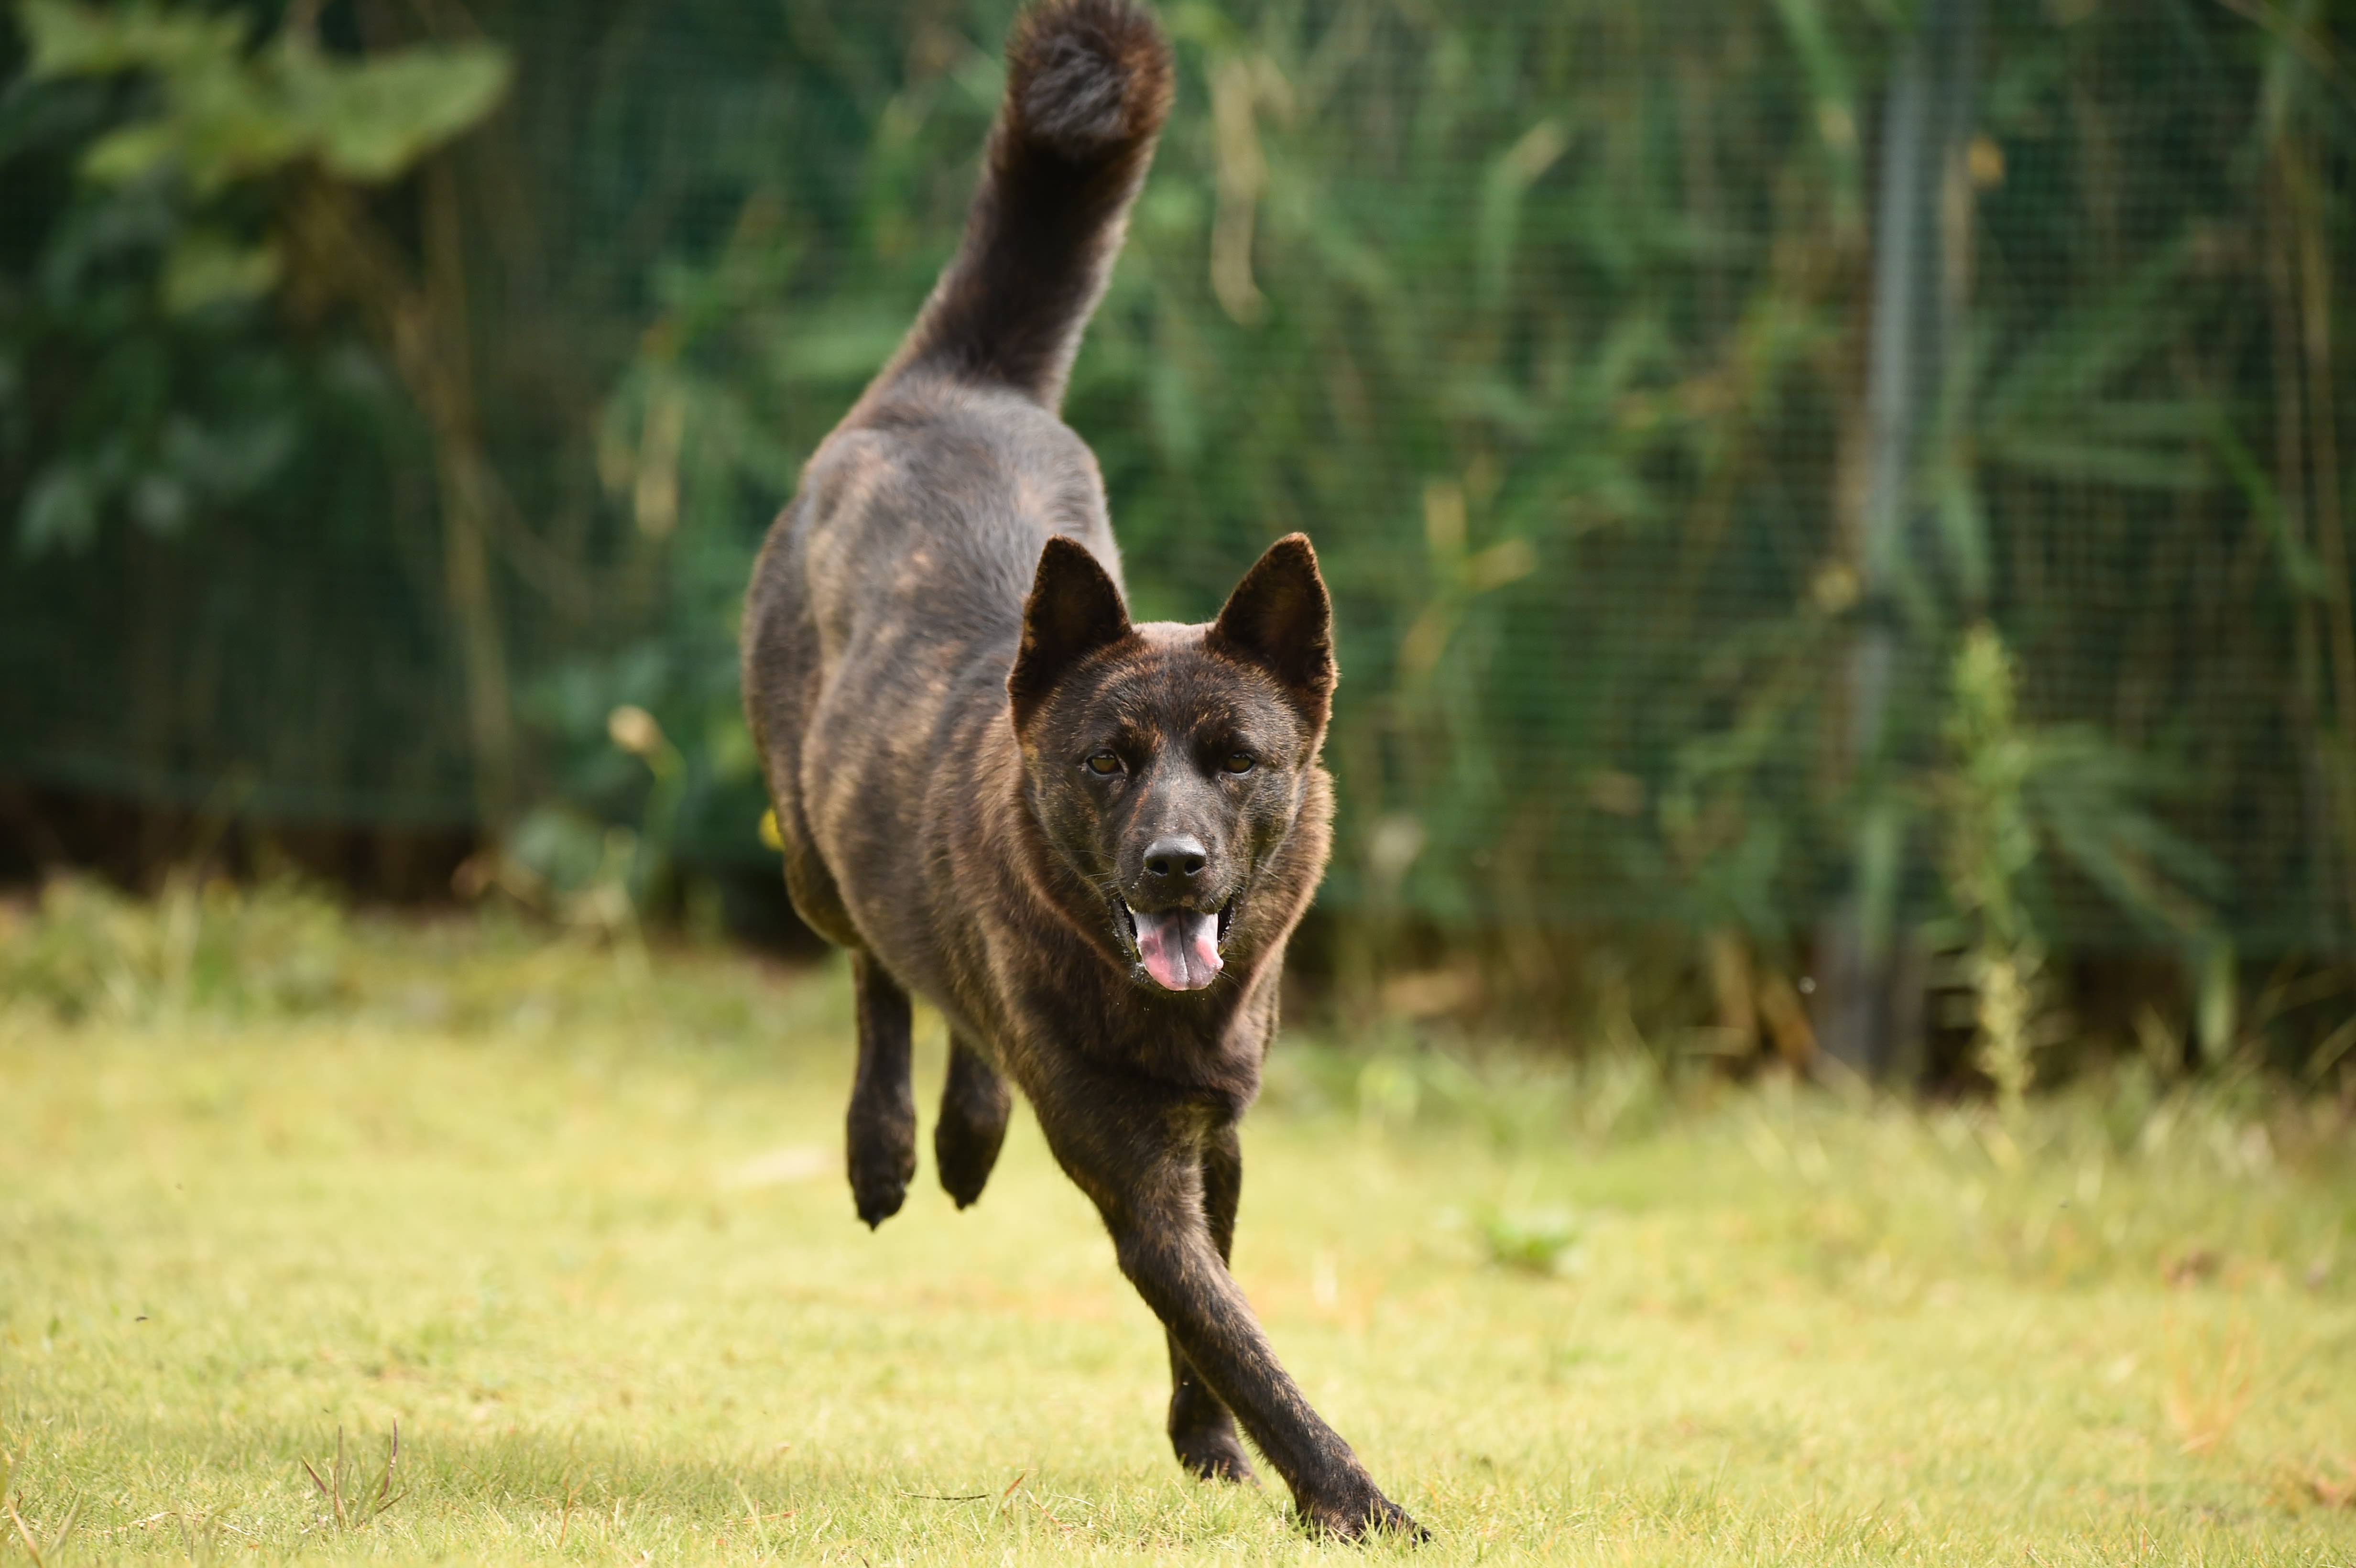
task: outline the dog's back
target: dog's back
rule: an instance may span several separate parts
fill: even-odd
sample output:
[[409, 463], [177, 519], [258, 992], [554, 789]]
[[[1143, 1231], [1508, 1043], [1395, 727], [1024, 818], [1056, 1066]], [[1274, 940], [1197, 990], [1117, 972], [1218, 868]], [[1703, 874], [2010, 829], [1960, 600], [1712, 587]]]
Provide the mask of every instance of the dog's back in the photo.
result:
[[[1081, 335], [1106, 283], [1171, 99], [1168, 49], [1151, 22], [1121, 0], [1067, 0], [1027, 13], [1009, 48], [1009, 89], [961, 245], [898, 352], [809, 462], [797, 500], [767, 540], [748, 597], [744, 676], [751, 720], [776, 795], [790, 891], [806, 920], [837, 944], [898, 950], [917, 968], [922, 956], [885, 927], [907, 918], [912, 869], [902, 863], [923, 822], [973, 809], [969, 786], [956, 800], [929, 800], [916, 758], [977, 752], [980, 728], [1003, 721], [1006, 672], [1021, 636], [1023, 601], [1044, 539], [1056, 533], [1079, 540], [1118, 579], [1118, 558], [1094, 456], [1055, 413]], [[847, 906], [843, 887], [894, 888], [902, 894]]]

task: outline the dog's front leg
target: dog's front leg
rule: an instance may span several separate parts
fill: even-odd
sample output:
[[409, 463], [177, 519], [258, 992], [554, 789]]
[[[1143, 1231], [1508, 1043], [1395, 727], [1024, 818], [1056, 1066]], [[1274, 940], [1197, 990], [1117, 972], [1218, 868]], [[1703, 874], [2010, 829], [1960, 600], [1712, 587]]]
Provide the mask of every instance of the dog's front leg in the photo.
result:
[[[1173, 1332], [1168, 1338], [1173, 1384], [1167, 1425], [1177, 1456], [1188, 1470], [1203, 1477], [1239, 1482], [1252, 1477], [1253, 1470], [1237, 1436], [1231, 1412], [1194, 1368]], [[1222, 1122], [1206, 1135], [1202, 1157], [1203, 1210], [1211, 1239], [1223, 1264], [1229, 1261], [1242, 1179], [1240, 1148], [1233, 1123]]]
[[[1162, 1322], [1183, 1360], [1232, 1413], [1291, 1489], [1301, 1519], [1312, 1528], [1353, 1539], [1380, 1528], [1422, 1536], [1421, 1527], [1381, 1492], [1348, 1445], [1313, 1410], [1279, 1361], [1215, 1245], [1205, 1206], [1205, 1115], [1199, 1107], [1138, 1097], [1131, 1083], [1103, 1094], [1049, 1095], [1034, 1103], [1052, 1148], [1065, 1168], [1096, 1203], [1111, 1234], [1121, 1270]], [[1058, 1087], [1068, 1092], [1078, 1087], [1066, 1078]]]
[[911, 1006], [907, 995], [869, 953], [852, 954], [858, 1054], [854, 1083], [846, 1118], [846, 1148], [849, 1177], [859, 1217], [873, 1229], [899, 1211], [915, 1171], [916, 1124], [910, 1074]]

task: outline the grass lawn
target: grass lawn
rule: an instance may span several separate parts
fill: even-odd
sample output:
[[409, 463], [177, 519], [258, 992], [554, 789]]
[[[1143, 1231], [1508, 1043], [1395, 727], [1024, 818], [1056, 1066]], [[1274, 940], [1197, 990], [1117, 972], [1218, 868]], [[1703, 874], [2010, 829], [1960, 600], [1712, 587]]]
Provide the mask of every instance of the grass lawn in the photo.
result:
[[[839, 1164], [850, 1005], [840, 965], [791, 975], [708, 952], [636, 956], [475, 927], [402, 928], [189, 905], [186, 916], [112, 909], [0, 918], [0, 1446], [8, 1466], [0, 1559], [776, 1561], [851, 1563], [1362, 1558], [1295, 1533], [1281, 1488], [1218, 1488], [1183, 1477], [1159, 1431], [1167, 1380], [1158, 1327], [1119, 1278], [1095, 1218], [1021, 1117], [983, 1201], [958, 1214], [925, 1170], [905, 1211], [873, 1236], [856, 1222]], [[1922, 1111], [1661, 1074], [1625, 1055], [1584, 1070], [1342, 1052], [1288, 1040], [1248, 1130], [1237, 1274], [1309, 1395], [1435, 1536], [1420, 1563], [2356, 1563], [2356, 1168], [2346, 1110], [2235, 1087], [2171, 1091], [2133, 1072], [2002, 1122], [1987, 1111]], [[940, 1026], [921, 1021], [920, 1096], [939, 1082]]]

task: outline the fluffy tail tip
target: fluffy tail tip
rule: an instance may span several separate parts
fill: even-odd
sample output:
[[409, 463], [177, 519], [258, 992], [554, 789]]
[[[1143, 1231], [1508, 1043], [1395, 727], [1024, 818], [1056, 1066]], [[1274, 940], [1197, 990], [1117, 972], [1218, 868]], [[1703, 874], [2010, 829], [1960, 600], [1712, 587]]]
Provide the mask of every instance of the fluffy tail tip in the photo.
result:
[[1025, 10], [1010, 42], [1008, 105], [1017, 135], [1075, 162], [1089, 162], [1151, 139], [1159, 131], [1169, 108], [1172, 91], [1172, 58], [1162, 30], [1149, 12], [1130, 0], [1044, 0]]

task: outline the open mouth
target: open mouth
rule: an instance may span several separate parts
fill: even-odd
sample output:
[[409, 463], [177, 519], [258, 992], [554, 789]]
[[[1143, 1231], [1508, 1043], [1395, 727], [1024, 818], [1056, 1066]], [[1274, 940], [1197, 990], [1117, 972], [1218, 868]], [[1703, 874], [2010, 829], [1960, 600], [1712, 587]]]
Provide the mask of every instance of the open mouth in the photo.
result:
[[1137, 960], [1156, 984], [1172, 992], [1205, 989], [1214, 982], [1223, 967], [1222, 946], [1231, 926], [1235, 901], [1232, 897], [1215, 912], [1182, 908], [1140, 912], [1116, 894], [1112, 901]]

